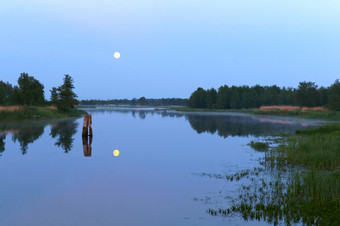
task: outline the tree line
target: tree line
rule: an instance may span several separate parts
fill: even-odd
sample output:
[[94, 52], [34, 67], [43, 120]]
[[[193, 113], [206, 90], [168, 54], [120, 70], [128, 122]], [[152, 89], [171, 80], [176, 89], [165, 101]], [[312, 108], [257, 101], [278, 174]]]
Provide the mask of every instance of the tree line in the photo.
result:
[[82, 100], [81, 99], [80, 104], [85, 105], [135, 105], [156, 106], [163, 106], [176, 105], [187, 106], [188, 99], [176, 98], [163, 98], [157, 99], [141, 97], [139, 99], [135, 98], [128, 100], [130, 99], [121, 99], [101, 100], [93, 100], [95, 99], [87, 100]]
[[200, 87], [192, 93], [187, 104], [193, 108], [224, 109], [258, 108], [265, 105], [287, 105], [311, 107], [322, 106], [335, 110], [340, 110], [340, 83], [338, 78], [330, 87], [319, 87], [313, 82], [300, 82], [298, 88], [285, 87], [281, 88], [275, 85], [271, 86], [264, 86], [256, 85], [251, 87], [247, 86], [230, 86], [226, 85], [219, 87], [217, 91], [213, 88], [206, 90]]
[[45, 100], [44, 91], [44, 85], [39, 82], [38, 80], [24, 72], [20, 74], [20, 76], [17, 81], [18, 85], [13, 86], [12, 84], [0, 80], [0, 105], [20, 105], [37, 106], [56, 105], [60, 109], [64, 110], [68, 108], [72, 108], [78, 103], [77, 99], [77, 95], [73, 92], [74, 86], [72, 77], [66, 74], [63, 80], [63, 84], [58, 87], [53, 87], [51, 91], [50, 89], [51, 95], [50, 101]]

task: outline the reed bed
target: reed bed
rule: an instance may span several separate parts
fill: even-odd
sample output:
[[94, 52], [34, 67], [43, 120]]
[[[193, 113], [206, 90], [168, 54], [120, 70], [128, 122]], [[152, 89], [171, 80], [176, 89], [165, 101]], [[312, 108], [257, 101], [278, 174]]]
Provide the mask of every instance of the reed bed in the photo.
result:
[[0, 106], [0, 112], [3, 111], [11, 112], [18, 111], [23, 109], [23, 106], [20, 106], [16, 105], [14, 106]]
[[269, 178], [263, 174], [257, 174], [249, 173], [249, 175], [259, 175], [251, 180], [251, 185], [242, 185], [240, 189], [240, 195], [236, 200], [232, 200], [234, 204], [229, 208], [216, 210], [209, 209], [208, 212], [212, 215], [230, 215], [234, 213], [238, 213], [242, 215], [245, 220], [250, 220], [267, 221], [268, 223], [276, 225], [281, 224], [289, 225], [293, 224], [316, 225], [340, 225], [340, 141], [340, 124], [335, 124], [331, 125], [327, 125], [312, 129], [297, 131], [297, 134], [278, 138], [277, 142], [279, 145], [269, 148], [266, 152], [265, 157], [262, 163], [266, 170], [264, 172], [276, 172], [276, 176]]

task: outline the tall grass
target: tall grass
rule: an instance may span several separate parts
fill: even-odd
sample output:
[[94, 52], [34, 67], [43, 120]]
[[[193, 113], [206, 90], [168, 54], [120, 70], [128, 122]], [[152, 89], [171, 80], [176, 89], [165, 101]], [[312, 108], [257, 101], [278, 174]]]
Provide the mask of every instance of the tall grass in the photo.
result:
[[327, 135], [317, 135], [302, 137], [293, 137], [289, 139], [287, 143], [283, 144], [278, 147], [278, 152], [286, 152], [286, 159], [279, 160], [282, 161], [286, 160], [288, 164], [290, 164], [293, 166], [303, 166], [310, 169], [329, 170], [334, 170], [338, 168], [340, 163], [340, 136], [331, 134]]

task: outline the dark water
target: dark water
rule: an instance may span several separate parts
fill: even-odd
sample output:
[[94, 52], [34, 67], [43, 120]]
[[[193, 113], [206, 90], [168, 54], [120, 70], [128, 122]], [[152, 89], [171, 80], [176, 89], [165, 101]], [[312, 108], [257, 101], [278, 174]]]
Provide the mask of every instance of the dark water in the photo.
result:
[[[223, 225], [227, 224], [238, 225], [262, 225], [267, 223], [252, 221], [244, 222], [241, 216], [235, 215], [225, 217], [208, 215], [208, 208], [228, 208], [231, 204], [231, 199], [236, 196], [240, 185], [246, 181], [227, 181], [201, 175], [205, 174], [230, 174], [259, 166], [258, 159], [264, 157], [263, 153], [252, 150], [247, 144], [251, 141], [282, 132], [293, 132], [297, 129], [315, 125], [320, 122], [313, 120], [302, 120], [274, 117], [262, 117], [237, 114], [217, 114], [181, 113], [165, 111], [117, 109], [87, 109], [92, 114], [94, 135], [91, 145], [87, 145], [90, 141], [83, 141], [81, 135], [82, 119], [71, 118], [46, 121], [0, 123], [0, 225]], [[112, 155], [115, 149], [119, 150], [120, 156]]]

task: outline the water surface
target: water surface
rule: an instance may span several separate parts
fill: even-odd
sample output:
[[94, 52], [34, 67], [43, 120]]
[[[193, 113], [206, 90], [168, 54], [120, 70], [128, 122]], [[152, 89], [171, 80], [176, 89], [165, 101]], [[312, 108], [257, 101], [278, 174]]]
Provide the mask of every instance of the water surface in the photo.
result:
[[[316, 125], [320, 121], [228, 113], [182, 113], [163, 110], [137, 109], [104, 109], [86, 109], [92, 114], [94, 135], [91, 144], [89, 140], [83, 141], [81, 135], [82, 118], [73, 118], [29, 122], [12, 122], [0, 123], [0, 176], [1, 180], [0, 195], [0, 225], [223, 225], [228, 223], [235, 225], [262, 225], [267, 223], [252, 221], [245, 222], [240, 215], [226, 216], [211, 216], [208, 212], [208, 208], [229, 208], [233, 197], [237, 195], [240, 185], [247, 182], [243, 178], [239, 181], [230, 181], [218, 179], [210, 175], [226, 175], [260, 166], [258, 159], [263, 157], [265, 153], [253, 151], [247, 144], [251, 141], [283, 132], [290, 133], [298, 129]], [[117, 158], [112, 154], [116, 148], [121, 152]]]

